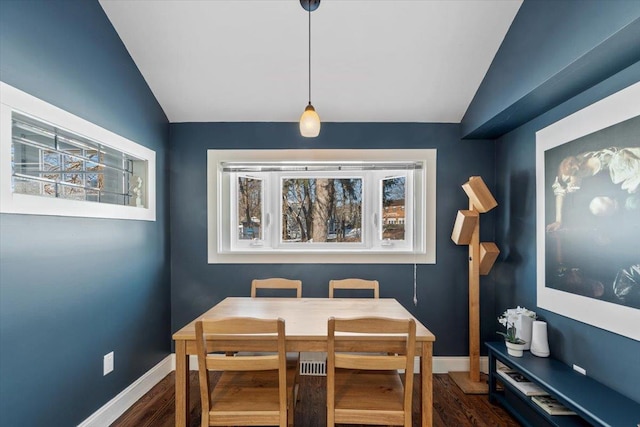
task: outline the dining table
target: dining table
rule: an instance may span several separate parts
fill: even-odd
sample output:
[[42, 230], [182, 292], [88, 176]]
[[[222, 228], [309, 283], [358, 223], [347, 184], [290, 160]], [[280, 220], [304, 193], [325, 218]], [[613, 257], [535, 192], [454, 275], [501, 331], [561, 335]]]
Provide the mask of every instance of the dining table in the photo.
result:
[[[398, 301], [390, 298], [273, 298], [227, 297], [173, 334], [175, 345], [176, 364], [175, 383], [175, 426], [180, 427], [189, 427], [189, 355], [196, 355], [195, 322], [204, 319], [218, 319], [231, 317], [280, 318], [285, 320], [286, 352], [327, 352], [327, 326], [329, 318], [383, 317], [401, 319], [414, 319], [416, 323], [416, 357], [420, 357], [419, 367], [421, 402], [421, 427], [432, 426], [433, 411], [432, 355], [435, 336]], [[405, 349], [401, 336], [391, 334], [382, 336], [368, 337], [361, 334], [354, 334], [352, 342], [359, 341], [357, 347], [350, 348], [349, 340], [345, 341], [340, 351], [372, 351], [401, 352]], [[233, 347], [239, 351], [251, 351], [264, 350], [263, 344], [249, 336], [242, 338], [235, 337], [232, 341]]]

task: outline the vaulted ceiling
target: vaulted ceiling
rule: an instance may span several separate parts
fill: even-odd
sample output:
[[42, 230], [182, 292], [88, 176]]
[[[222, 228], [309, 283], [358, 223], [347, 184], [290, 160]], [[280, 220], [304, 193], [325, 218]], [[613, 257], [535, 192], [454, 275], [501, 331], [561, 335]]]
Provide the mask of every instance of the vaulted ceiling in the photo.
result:
[[[324, 0], [311, 15], [311, 99], [323, 122], [460, 122], [521, 5], [522, 0], [390, 0], [386, 1]], [[171, 122], [296, 122], [308, 101], [308, 44], [309, 16], [297, 0], [209, 1], [171, 0], [124, 1], [99, 0], [103, 8]]]

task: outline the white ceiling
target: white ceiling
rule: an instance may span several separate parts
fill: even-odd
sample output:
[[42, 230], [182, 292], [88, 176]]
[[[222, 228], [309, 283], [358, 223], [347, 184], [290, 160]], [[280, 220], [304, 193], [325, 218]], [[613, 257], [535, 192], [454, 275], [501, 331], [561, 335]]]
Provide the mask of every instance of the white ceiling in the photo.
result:
[[[312, 102], [324, 122], [460, 122], [523, 0], [323, 0], [318, 9], [311, 14], [312, 38]], [[145, 0], [99, 0], [103, 8], [166, 114], [170, 122], [296, 122], [308, 101], [308, 15], [297, 0]]]

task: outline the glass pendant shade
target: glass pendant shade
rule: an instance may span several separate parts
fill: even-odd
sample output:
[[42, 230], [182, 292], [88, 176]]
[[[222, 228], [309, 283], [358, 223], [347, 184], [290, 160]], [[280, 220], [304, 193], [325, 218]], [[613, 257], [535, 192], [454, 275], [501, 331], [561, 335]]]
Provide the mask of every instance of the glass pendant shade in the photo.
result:
[[316, 112], [313, 106], [309, 103], [302, 115], [300, 119], [300, 132], [303, 137], [316, 137], [319, 135], [321, 124], [319, 116]]

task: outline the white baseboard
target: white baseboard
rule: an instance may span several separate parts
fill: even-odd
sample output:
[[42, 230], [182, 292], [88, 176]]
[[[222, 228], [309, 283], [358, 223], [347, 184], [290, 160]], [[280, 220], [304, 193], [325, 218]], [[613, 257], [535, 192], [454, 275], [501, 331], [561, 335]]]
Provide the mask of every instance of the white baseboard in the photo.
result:
[[[469, 371], [470, 369], [469, 357], [433, 357], [433, 373], [446, 373], [454, 371]], [[488, 373], [488, 357], [484, 356], [480, 358], [480, 371], [484, 373]]]
[[[433, 373], [436, 374], [447, 373], [451, 371], [470, 371], [470, 367], [469, 358], [464, 356], [454, 357], [433, 357]], [[480, 370], [484, 373], [488, 373], [488, 358], [485, 356], [480, 358]], [[190, 370], [197, 370], [198, 366], [197, 357], [194, 355], [190, 355], [189, 360]], [[420, 370], [419, 358], [416, 357], [414, 365], [414, 372], [419, 374]], [[175, 362], [173, 366], [175, 370]]]
[[[175, 370], [175, 354], [172, 353], [151, 369], [80, 424], [77, 427], [101, 427], [112, 423], [154, 386], [171, 372]], [[469, 371], [469, 357], [433, 357], [433, 374], [446, 373], [450, 371]], [[189, 359], [190, 370], [198, 370], [197, 356], [190, 354]], [[480, 357], [480, 371], [488, 373], [488, 357]], [[414, 371], [420, 373], [419, 358], [415, 358]]]
[[144, 374], [138, 379], [81, 423], [78, 427], [101, 427], [110, 425], [154, 386], [171, 372], [175, 369], [175, 354], [170, 354], [164, 359]]

